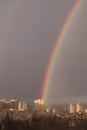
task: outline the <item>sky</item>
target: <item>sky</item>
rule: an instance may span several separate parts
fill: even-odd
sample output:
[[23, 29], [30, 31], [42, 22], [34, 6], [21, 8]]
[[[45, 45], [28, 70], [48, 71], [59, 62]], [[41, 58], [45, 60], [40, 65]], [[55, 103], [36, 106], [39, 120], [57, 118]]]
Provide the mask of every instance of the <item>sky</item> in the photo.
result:
[[[44, 81], [46, 69], [53, 49], [61, 29], [61, 28], [73, 5], [76, 0], [19, 0], [1, 0], [0, 3], [0, 98], [14, 98], [31, 101], [35, 99], [40, 98], [42, 92], [42, 86]], [[87, 37], [87, 13], [86, 15], [87, 9], [87, 1], [85, 0], [81, 5], [79, 10], [72, 23], [67, 33], [59, 51], [52, 76], [50, 86], [47, 97], [47, 101], [50, 103], [72, 101], [86, 101], [87, 89], [87, 57], [86, 59], [87, 51], [87, 43], [86, 45]]]

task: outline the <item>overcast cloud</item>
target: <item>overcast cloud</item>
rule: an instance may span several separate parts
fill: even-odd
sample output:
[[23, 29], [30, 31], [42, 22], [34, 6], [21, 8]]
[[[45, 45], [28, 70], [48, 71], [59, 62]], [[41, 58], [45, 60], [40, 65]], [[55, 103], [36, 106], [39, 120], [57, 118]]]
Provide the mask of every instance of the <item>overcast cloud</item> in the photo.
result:
[[[0, 67], [0, 98], [15, 98], [27, 100], [31, 101], [36, 98], [40, 97], [46, 69], [49, 59], [56, 41], [61, 28], [64, 22], [66, 17], [69, 13], [73, 5], [76, 0], [19, 0], [5, 0], [0, 2]], [[86, 40], [87, 42], [87, 13], [86, 15], [87, 9], [87, 1], [85, 0], [81, 5], [79, 10], [72, 23], [67, 33], [63, 42], [58, 56], [56, 62], [50, 85], [48, 96], [48, 102], [54, 102], [54, 101], [58, 102], [63, 101], [65, 97], [67, 100], [73, 100], [78, 98], [78, 100], [86, 100], [87, 90], [87, 45]]]

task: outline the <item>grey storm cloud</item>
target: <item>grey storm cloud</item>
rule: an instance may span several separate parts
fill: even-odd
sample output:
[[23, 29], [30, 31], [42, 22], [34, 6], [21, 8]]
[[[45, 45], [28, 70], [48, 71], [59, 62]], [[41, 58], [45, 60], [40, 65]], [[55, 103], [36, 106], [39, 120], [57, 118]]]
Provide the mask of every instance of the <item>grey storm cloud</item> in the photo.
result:
[[[45, 1], [37, 0], [18, 0], [20, 1], [15, 0], [15, 2], [11, 0], [0, 1], [0, 45], [0, 63], [1, 67], [0, 68], [0, 98], [15, 98], [27, 100], [33, 100], [40, 97], [46, 69], [49, 59], [61, 28], [75, 1], [76, 0], [43, 0]], [[86, 25], [87, 21], [86, 8], [87, 2], [85, 0], [82, 4], [70, 27], [62, 44], [56, 63], [54, 67], [54, 72], [53, 72], [49, 90], [48, 99], [49, 102], [53, 101], [62, 101], [64, 97], [72, 99], [76, 97], [86, 97], [87, 89], [87, 79], [86, 81], [87, 73], [87, 62], [86, 58], [87, 52], [87, 43], [86, 45], [87, 38], [86, 33], [87, 35], [87, 27]]]

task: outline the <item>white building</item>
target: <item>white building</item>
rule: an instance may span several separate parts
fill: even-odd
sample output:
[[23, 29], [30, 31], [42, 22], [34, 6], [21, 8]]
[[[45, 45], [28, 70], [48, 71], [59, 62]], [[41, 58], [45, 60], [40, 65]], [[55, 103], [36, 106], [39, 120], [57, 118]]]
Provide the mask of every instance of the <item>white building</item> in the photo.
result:
[[23, 101], [19, 101], [18, 105], [18, 109], [19, 111], [23, 111], [28, 110], [28, 102]]
[[75, 104], [71, 103], [70, 102], [69, 109], [70, 114], [71, 113], [75, 113]]
[[78, 112], [82, 112], [83, 110], [82, 105], [79, 103], [77, 103], [76, 106], [76, 110], [77, 114]]
[[46, 110], [47, 113], [50, 113], [50, 109], [49, 106]]
[[44, 111], [45, 104], [43, 99], [36, 99], [38, 100], [34, 100], [34, 109], [38, 111], [41, 110], [39, 111]]
[[56, 114], [56, 109], [54, 107], [52, 110], [53, 115], [54, 114]]

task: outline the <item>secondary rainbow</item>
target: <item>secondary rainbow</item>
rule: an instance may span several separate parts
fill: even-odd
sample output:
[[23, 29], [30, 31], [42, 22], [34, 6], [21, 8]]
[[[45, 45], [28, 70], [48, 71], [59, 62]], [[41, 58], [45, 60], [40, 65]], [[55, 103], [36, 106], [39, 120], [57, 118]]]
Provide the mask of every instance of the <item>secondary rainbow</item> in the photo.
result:
[[71, 10], [70, 11], [70, 12], [63, 25], [58, 36], [58, 38], [56, 43], [54, 47], [49, 61], [47, 67], [45, 76], [44, 81], [42, 88], [41, 98], [45, 100], [46, 100], [47, 94], [48, 94], [48, 90], [50, 86], [50, 82], [51, 78], [55, 63], [56, 59], [56, 58], [58, 55], [59, 50], [62, 43], [63, 43], [63, 38], [64, 40], [65, 35], [67, 32], [72, 22], [72, 21], [74, 18], [77, 12], [78, 11], [81, 4], [81, 1], [83, 0], [76, 0], [76, 1], [73, 6]]
[[[20, 1], [16, 0], [11, 4], [10, 8], [10, 12], [8, 11], [9, 12], [7, 16], [6, 16], [4, 21], [6, 21], [5, 28], [2, 30], [4, 30], [4, 34], [2, 36], [0, 40], [0, 64], [1, 62], [0, 66], [0, 70], [4, 70], [3, 69], [3, 64], [5, 64], [5, 62], [6, 54], [11, 43], [10, 40], [13, 38], [12, 35], [15, 29], [15, 26], [13, 25], [16, 25], [16, 19], [19, 18], [19, 13], [22, 12], [24, 4], [24, 1], [22, 0], [18, 0]], [[0, 75], [1, 76], [3, 74]], [[0, 72], [1, 73], [1, 71]]]

